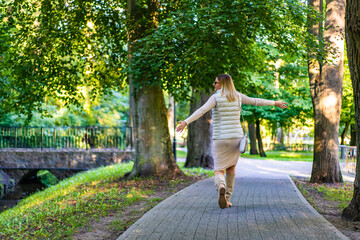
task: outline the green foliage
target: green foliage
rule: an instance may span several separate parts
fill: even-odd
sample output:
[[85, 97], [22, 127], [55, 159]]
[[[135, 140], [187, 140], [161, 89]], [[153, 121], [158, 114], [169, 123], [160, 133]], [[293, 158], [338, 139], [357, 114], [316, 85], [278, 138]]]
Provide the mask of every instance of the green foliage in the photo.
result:
[[342, 100], [341, 111], [340, 120], [341, 132], [344, 128], [344, 125], [346, 125], [346, 123], [354, 124], [355, 122], [355, 108], [353, 90], [351, 79], [350, 72], [348, 64], [348, 59], [346, 54], [345, 53], [344, 64], [344, 70], [343, 85]]
[[[143, 38], [138, 40], [133, 50], [133, 56], [130, 68], [134, 74], [134, 78], [142, 76], [143, 71], [148, 71], [147, 65], [152, 66], [148, 75], [161, 73], [161, 78], [157, 78], [147, 84], [162, 84], [165, 89], [173, 93], [177, 99], [188, 99], [189, 97], [184, 89], [194, 88], [199, 90], [203, 89], [207, 90], [215, 77], [220, 73], [227, 72], [232, 75], [238, 88], [248, 88], [246, 82], [254, 72], [265, 67], [267, 63], [261, 60], [266, 56], [270, 58], [276, 58], [271, 49], [276, 49], [280, 52], [285, 52], [294, 56], [305, 56], [304, 43], [308, 38], [305, 27], [307, 9], [303, 3], [284, 0], [280, 1], [252, 1], [248, 0], [236, 1], [204, 1], [196, 2], [189, 0], [178, 2], [164, 2], [160, 8], [158, 28]], [[134, 83], [140, 85], [146, 84], [140, 80]]]
[[[67, 107], [63, 101], [50, 98], [43, 104], [42, 108], [48, 112], [48, 116], [43, 116], [39, 111], [34, 111], [32, 119], [29, 123], [30, 126], [125, 126], [128, 122], [128, 117], [129, 107], [128, 96], [126, 92], [122, 93], [116, 91], [112, 91], [104, 95], [96, 97], [93, 101], [87, 100], [85, 99], [80, 101], [81, 106], [78, 106], [71, 104]], [[17, 114], [7, 113], [9, 114], [0, 115], [0, 125], [13, 126], [21, 126], [25, 124], [25, 117], [21, 114]]]
[[0, 31], [1, 35], [0, 48], [1, 55], [0, 66], [0, 81], [2, 85], [1, 91], [2, 105], [0, 109], [3, 113], [14, 111], [25, 114], [30, 117], [34, 110], [42, 111], [42, 104], [48, 96], [62, 99], [66, 105], [73, 103], [78, 104], [79, 100], [84, 98], [79, 88], [89, 86], [91, 99], [100, 93], [115, 87], [122, 87], [124, 78], [120, 71], [125, 67], [121, 64], [126, 60], [126, 49], [124, 49], [126, 42], [125, 22], [123, 12], [124, 3], [111, 1], [72, 1], [68, 2], [60, 1], [2, 1], [0, 7]]
[[41, 183], [48, 187], [54, 185], [58, 182], [58, 179], [52, 173], [47, 170], [39, 170], [37, 173], [37, 178], [39, 178]]
[[[181, 100], [177, 102], [177, 110], [176, 115], [177, 121], [180, 121], [186, 119], [190, 114], [190, 103], [189, 101]], [[190, 94], [190, 91], [189, 92]]]
[[12, 191], [13, 188], [16, 184], [15, 180], [10, 178], [10, 176], [9, 176], [1, 170], [0, 171], [0, 199], [3, 198], [8, 191]]
[[274, 146], [273, 150], [276, 151], [286, 151], [286, 146], [283, 144], [274, 144]]
[[279, 56], [274, 62], [270, 57], [264, 57], [263, 61], [267, 63], [267, 67], [261, 70], [261, 72], [255, 75], [249, 82], [250, 87], [248, 91], [249, 92], [249, 96], [276, 100], [282, 100], [288, 103], [288, 108], [284, 110], [274, 107], [269, 107], [243, 106], [244, 114], [245, 117], [248, 122], [254, 122], [256, 118], [268, 120], [268, 124], [274, 133], [279, 126], [284, 128], [288, 128], [296, 123], [300, 122], [304, 125], [306, 124], [306, 120], [312, 116], [312, 105], [308, 80], [306, 60], [300, 57], [299, 58], [286, 54], [281, 54], [275, 49], [271, 50]]
[[[48, 97], [61, 98], [67, 107], [72, 103], [79, 104], [80, 100], [88, 97], [80, 90], [87, 86], [89, 99], [93, 100], [96, 95], [114, 88], [123, 88], [125, 76], [131, 74], [134, 79], [135, 86], [141, 88], [150, 85], [159, 85], [179, 99], [190, 99], [187, 91], [191, 88], [207, 90], [217, 74], [227, 72], [233, 76], [239, 90], [252, 89], [253, 85], [248, 83], [254, 72], [259, 72], [267, 66], [268, 62], [262, 60], [266, 57], [270, 60], [278, 59], [279, 53], [286, 53], [296, 58], [305, 54], [304, 48], [306, 41], [311, 41], [305, 30], [307, 7], [300, 1], [281, 0], [277, 1], [244, 0], [200, 1], [186, 0], [178, 2], [161, 0], [156, 21], [157, 29], [144, 26], [144, 32], [137, 33], [139, 37], [132, 45], [132, 53], [131, 66], [128, 66], [127, 53], [127, 33], [132, 36], [130, 20], [126, 14], [124, 1], [96, 1], [92, 0], [64, 2], [63, 1], [2, 1], [0, 8], [1, 57], [0, 64], [1, 100], [0, 115], [13, 111], [31, 116], [34, 110], [41, 112], [45, 111], [42, 104]], [[138, 1], [139, 11], [149, 11], [154, 6], [146, 1]], [[140, 24], [148, 19], [137, 19], [136, 24]]]

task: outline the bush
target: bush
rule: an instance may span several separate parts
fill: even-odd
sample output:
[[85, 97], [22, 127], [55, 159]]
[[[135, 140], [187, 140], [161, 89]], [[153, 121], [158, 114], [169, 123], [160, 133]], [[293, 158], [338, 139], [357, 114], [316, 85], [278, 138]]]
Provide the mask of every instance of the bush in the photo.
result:
[[283, 144], [275, 143], [273, 149], [275, 151], [286, 151], [286, 146]]

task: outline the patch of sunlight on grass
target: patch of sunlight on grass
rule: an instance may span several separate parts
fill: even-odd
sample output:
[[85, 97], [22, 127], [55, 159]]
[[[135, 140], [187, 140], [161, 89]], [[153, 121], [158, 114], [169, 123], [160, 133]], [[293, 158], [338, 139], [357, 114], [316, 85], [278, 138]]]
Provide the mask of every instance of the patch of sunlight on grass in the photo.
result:
[[188, 155], [187, 154], [185, 151], [180, 150], [176, 150], [176, 153], [177, 157], [184, 158]]
[[[121, 210], [124, 204], [130, 204], [142, 198], [148, 194], [148, 191], [137, 190], [133, 189], [129, 191], [122, 190], [118, 188], [117, 179], [131, 170], [133, 163], [126, 163], [99, 168], [78, 174], [40, 192], [34, 194], [25, 199], [18, 205], [1, 213], [0, 216], [0, 239], [58, 239], [70, 237], [78, 227], [93, 219], [96, 219], [104, 215], [108, 211], [112, 209]], [[121, 202], [122, 198], [126, 202]], [[130, 196], [126, 197], [129, 192]]]
[[322, 185], [314, 185], [313, 189], [315, 189], [319, 192], [324, 194], [324, 198], [330, 201], [338, 202], [340, 203], [338, 207], [343, 210], [349, 204], [352, 199], [353, 195], [353, 185], [344, 183], [345, 184], [331, 185], [324, 184]]
[[95, 181], [90, 184], [93, 185], [93, 186], [99, 184], [101, 182], [99, 181]]
[[184, 165], [186, 163], [182, 162], [178, 162], [178, 165], [184, 173], [188, 176], [192, 176], [194, 175], [212, 177], [214, 175], [214, 171], [211, 169], [205, 169], [201, 167], [193, 168], [185, 168]]
[[50, 187], [42, 191], [35, 193], [24, 199], [16, 206], [1, 213], [0, 216], [0, 222], [6, 219], [12, 218], [21, 214], [24, 210], [29, 209], [54, 199], [60, 199], [67, 195], [71, 194], [78, 191], [79, 186], [87, 183], [91, 183], [97, 181], [101, 181], [113, 179], [123, 175], [127, 172], [131, 171], [133, 164], [132, 162], [130, 163], [126, 163], [107, 166], [96, 169], [91, 170], [77, 174], [69, 178], [65, 179], [57, 184]]
[[349, 205], [351, 201], [353, 196], [354, 188], [353, 183], [338, 183], [334, 184], [320, 183], [313, 183], [298, 181], [295, 179], [297, 186], [302, 193], [308, 201], [315, 205], [312, 194], [307, 190], [318, 192], [322, 197], [322, 198], [332, 202], [332, 205], [337, 207], [342, 211]]
[[277, 151], [270, 151], [266, 152], [267, 157], [261, 157], [258, 155], [251, 155], [248, 153], [243, 154], [240, 156], [247, 158], [262, 160], [267, 160], [286, 161], [301, 161], [312, 162], [313, 160], [313, 153], [311, 152], [295, 152]]
[[80, 197], [87, 198], [88, 198], [94, 195], [95, 193], [96, 195], [96, 190], [94, 189], [88, 189], [82, 193], [80, 193]]

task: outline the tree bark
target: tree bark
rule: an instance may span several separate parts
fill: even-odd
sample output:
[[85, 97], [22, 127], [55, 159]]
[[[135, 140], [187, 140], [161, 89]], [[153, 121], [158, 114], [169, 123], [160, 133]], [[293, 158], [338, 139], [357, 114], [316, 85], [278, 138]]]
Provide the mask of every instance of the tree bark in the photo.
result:
[[284, 133], [282, 127], [279, 127], [277, 130], [277, 139], [278, 143], [281, 143], [279, 144], [284, 145]]
[[[344, 46], [343, 37], [345, 0], [328, 0], [326, 6], [324, 39], [329, 45], [327, 56], [328, 60], [333, 59], [332, 63], [326, 63], [322, 65], [315, 53], [310, 51], [308, 64], [311, 94], [314, 108], [315, 131], [314, 148], [314, 159], [311, 177], [311, 182], [342, 182], [342, 177], [339, 162], [338, 149], [339, 123], [341, 106], [342, 92], [343, 66], [343, 56]], [[321, 38], [321, 27], [317, 24], [312, 24], [309, 28], [310, 33]], [[318, 10], [321, 16], [322, 10], [322, 1], [314, 0], [310, 0], [309, 3], [313, 4], [314, 8]]]
[[249, 135], [250, 145], [250, 154], [252, 155], [256, 155], [258, 154], [256, 140], [256, 133], [255, 124], [253, 123], [249, 123], [251, 124], [248, 124]]
[[256, 119], [256, 135], [258, 143], [259, 152], [261, 157], [266, 157], [266, 156], [263, 146], [262, 139], [260, 131], [260, 120], [258, 119]]
[[339, 144], [343, 145], [345, 144], [344, 140], [346, 136], [346, 134], [349, 128], [351, 120], [349, 120], [349, 121], [345, 123], [345, 127], [342, 133], [341, 134], [341, 143]]
[[360, 127], [360, 76], [359, 72], [360, 66], [360, 2], [357, 0], [348, 0], [346, 8], [346, 39], [348, 58], [349, 62], [349, 66], [353, 88], [354, 99], [355, 105], [355, 128], [357, 129], [356, 134], [357, 157], [356, 164], [356, 174], [354, 184], [354, 192], [352, 200], [349, 206], [345, 208], [342, 215], [344, 219], [354, 221], [360, 221], [360, 155], [359, 151], [360, 147], [360, 135], [359, 131]]
[[[129, 177], [144, 176], [172, 176], [183, 175], [183, 173], [176, 164], [172, 149], [167, 120], [167, 113], [163, 93], [160, 85], [148, 85], [151, 81], [147, 75], [151, 70], [149, 65], [149, 69], [145, 69], [139, 73], [142, 76], [136, 76], [137, 81], [132, 75], [129, 76], [132, 111], [134, 134], [135, 153], [134, 166]], [[145, 36], [149, 29], [157, 28], [157, 19], [159, 3], [157, 0], [148, 0], [146, 7], [135, 0], [128, 0], [128, 12], [129, 22], [128, 20], [129, 60], [131, 61], [132, 52], [136, 51], [137, 47], [142, 47], [137, 45], [137, 40]]]
[[355, 124], [351, 124], [350, 129], [350, 146], [354, 146], [358, 145], [356, 143], [356, 135]]
[[[213, 170], [214, 164], [214, 160], [212, 154], [212, 126], [211, 119], [212, 115], [210, 111], [196, 121], [192, 123], [188, 126], [188, 138], [187, 145], [188, 151], [185, 164], [185, 167], [197, 167], [212, 168]], [[190, 114], [191, 114], [204, 104], [206, 103], [210, 96], [203, 91], [199, 94], [196, 94], [193, 90], [192, 97], [193, 101], [190, 106]]]

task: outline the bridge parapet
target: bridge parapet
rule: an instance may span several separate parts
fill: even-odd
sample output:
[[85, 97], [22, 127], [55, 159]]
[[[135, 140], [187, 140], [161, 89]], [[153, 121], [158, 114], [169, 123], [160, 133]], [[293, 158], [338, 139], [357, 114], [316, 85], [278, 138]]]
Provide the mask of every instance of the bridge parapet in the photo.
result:
[[[122, 151], [118, 149], [90, 149], [88, 150], [82, 149], [22, 149], [16, 148], [18, 149], [0, 149], [0, 169], [44, 169], [89, 169], [124, 162], [133, 159], [133, 151]], [[15, 176], [10, 174], [13, 179], [17, 182], [20, 180], [21, 176]]]

